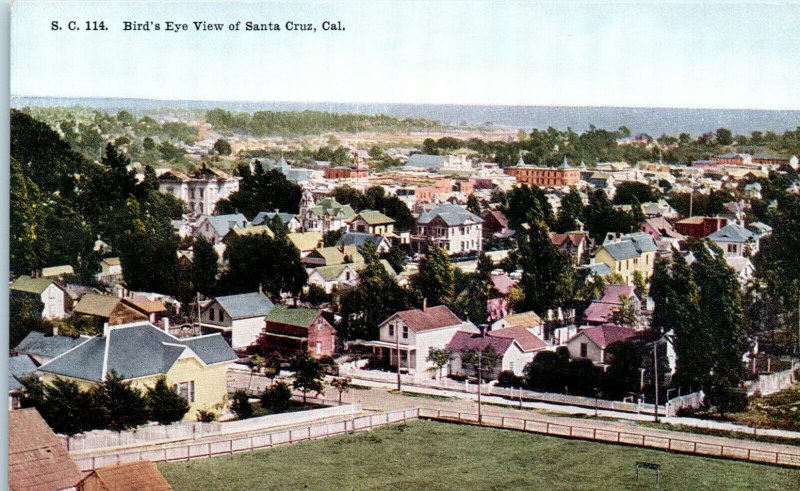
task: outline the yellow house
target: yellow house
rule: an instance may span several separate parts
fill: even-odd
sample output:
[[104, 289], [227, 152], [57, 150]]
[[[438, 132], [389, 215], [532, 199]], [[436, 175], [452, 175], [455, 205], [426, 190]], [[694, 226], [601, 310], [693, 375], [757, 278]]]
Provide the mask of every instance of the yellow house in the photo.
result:
[[592, 263], [604, 263], [611, 269], [612, 273], [619, 273], [625, 280], [626, 284], [632, 285], [635, 271], [639, 271], [646, 281], [652, 276], [657, 248], [651, 236], [640, 232], [619, 236], [609, 236], [598, 250]]
[[362, 210], [349, 221], [348, 228], [349, 232], [354, 232], [367, 233], [375, 235], [394, 236], [394, 226], [395, 220], [376, 210]]
[[165, 376], [167, 383], [189, 401], [191, 407], [184, 419], [196, 419], [198, 409], [222, 409], [227, 403], [226, 373], [230, 363], [237, 359], [236, 354], [219, 333], [188, 338], [177, 338], [147, 322], [105, 327], [104, 334], [88, 338], [77, 346], [57, 356], [38, 368], [45, 383], [61, 378], [76, 382], [80, 387], [87, 390], [101, 382], [112, 369], [133, 386], [143, 390], [154, 385], [160, 376]]

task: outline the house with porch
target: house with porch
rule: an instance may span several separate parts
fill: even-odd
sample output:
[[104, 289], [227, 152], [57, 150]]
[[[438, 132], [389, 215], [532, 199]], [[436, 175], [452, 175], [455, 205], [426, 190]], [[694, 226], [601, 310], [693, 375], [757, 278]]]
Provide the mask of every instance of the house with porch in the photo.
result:
[[596, 365], [604, 368], [608, 366], [610, 360], [607, 353], [607, 348], [611, 345], [617, 342], [629, 340], [641, 335], [642, 332], [631, 328], [619, 326], [612, 324], [603, 324], [603, 325], [587, 327], [581, 327], [571, 338], [567, 340], [566, 345], [572, 359], [585, 358], [590, 360]]
[[390, 367], [398, 368], [398, 351], [400, 370], [410, 374], [416, 379], [432, 378], [434, 365], [426, 360], [431, 348], [444, 349], [457, 331], [464, 331], [477, 334], [480, 330], [469, 321], [465, 322], [458, 318], [448, 307], [442, 305], [432, 307], [423, 306], [423, 309], [412, 309], [395, 313], [379, 325], [379, 338], [375, 341], [362, 341], [357, 343], [372, 348], [373, 355]]
[[274, 304], [261, 292], [216, 297], [201, 310], [201, 328], [204, 333], [221, 333], [234, 349], [243, 349], [255, 343], [264, 326], [264, 318], [274, 308]]
[[141, 389], [152, 386], [164, 375], [168, 384], [189, 402], [191, 408], [183, 419], [188, 420], [196, 419], [198, 409], [225, 408], [228, 398], [226, 374], [231, 363], [238, 359], [236, 354], [220, 334], [215, 334], [184, 338], [178, 338], [147, 322], [137, 322], [115, 326], [106, 326], [102, 334], [88, 338], [76, 347], [59, 355], [40, 367], [38, 371], [45, 383], [51, 383], [56, 377], [76, 382], [82, 390], [89, 390], [105, 380], [108, 373], [113, 370], [134, 387]]

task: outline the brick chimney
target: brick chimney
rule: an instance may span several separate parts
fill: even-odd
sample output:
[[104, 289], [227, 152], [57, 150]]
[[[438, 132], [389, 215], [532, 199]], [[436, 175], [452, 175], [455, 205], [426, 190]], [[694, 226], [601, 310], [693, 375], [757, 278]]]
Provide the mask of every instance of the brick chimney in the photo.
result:
[[423, 311], [424, 313], [427, 309], [427, 298], [423, 298], [422, 312]]

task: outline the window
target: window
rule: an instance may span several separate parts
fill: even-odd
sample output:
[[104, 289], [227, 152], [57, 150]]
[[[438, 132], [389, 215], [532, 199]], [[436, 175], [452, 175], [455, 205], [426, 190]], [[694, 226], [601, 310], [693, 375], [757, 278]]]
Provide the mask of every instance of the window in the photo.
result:
[[321, 355], [322, 353], [322, 343], [318, 341], [316, 344], [315, 350], [317, 355]]
[[224, 313], [222, 309], [220, 308], [218, 312], [218, 318], [219, 322], [223, 322], [224, 320]]
[[728, 244], [727, 247], [727, 252], [731, 253], [735, 253], [737, 248], [735, 244]]
[[393, 337], [395, 334], [395, 330], [394, 325], [390, 324], [388, 327], [388, 332], [390, 337]]
[[195, 400], [195, 388], [194, 381], [190, 381], [186, 382], [182, 382], [174, 386], [175, 392], [188, 401], [188, 402], [193, 403]]
[[318, 331], [319, 330], [322, 330], [324, 325], [323, 320], [322, 318], [318, 318], [316, 322]]
[[408, 337], [408, 328], [407, 326], [403, 326], [402, 333], [402, 337], [405, 339], [409, 338]]
[[587, 358], [588, 354], [588, 345], [585, 343], [581, 343], [580, 348], [580, 357], [583, 358]]

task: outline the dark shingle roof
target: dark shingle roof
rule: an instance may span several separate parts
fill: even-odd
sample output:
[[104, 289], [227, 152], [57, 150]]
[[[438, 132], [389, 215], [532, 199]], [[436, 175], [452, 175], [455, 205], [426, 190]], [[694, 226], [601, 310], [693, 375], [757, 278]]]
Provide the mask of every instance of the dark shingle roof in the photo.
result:
[[88, 338], [74, 338], [66, 336], [47, 336], [43, 333], [36, 331], [32, 331], [14, 348], [16, 352], [53, 358], [87, 341]]
[[749, 230], [734, 222], [732, 222], [707, 236], [709, 239], [716, 242], [721, 242], [744, 243], [754, 239], [755, 234]]
[[651, 236], [645, 233], [639, 232], [626, 235], [619, 239], [611, 240], [607, 240], [602, 247], [617, 261], [636, 257], [645, 252], [652, 252], [658, 250]]
[[490, 346], [498, 355], [503, 355], [515, 341], [512, 337], [486, 336], [463, 331], [456, 331], [446, 347], [453, 352], [462, 352], [468, 350], [472, 350], [481, 351]]
[[[276, 213], [274, 212], [264, 212], [262, 211], [257, 214], [252, 221], [252, 225], [254, 226], [267, 224], [268, 221], [272, 220]], [[288, 224], [296, 215], [289, 213], [278, 212], [277, 214], [280, 218], [283, 224]]]
[[274, 305], [267, 296], [261, 293], [250, 293], [235, 295], [216, 297], [215, 300], [228, 314], [232, 319], [236, 319], [266, 316], [274, 307]]
[[384, 239], [382, 236], [367, 233], [353, 232], [349, 232], [342, 235], [337, 242], [336, 246], [343, 246], [354, 245], [359, 249], [368, 243], [372, 243], [377, 248]]
[[395, 314], [402, 319], [404, 323], [410, 327], [413, 331], [418, 332], [445, 327], [461, 325], [464, 322], [456, 316], [447, 306], [439, 305], [440, 306], [429, 307], [424, 310], [414, 309], [398, 312]]
[[18, 355], [9, 358], [8, 373], [8, 391], [15, 391], [20, 389], [23, 387], [19, 380], [36, 371], [37, 368], [28, 355]]
[[180, 339], [170, 335], [149, 323], [142, 323], [111, 328], [107, 336], [96, 336], [77, 348], [54, 359], [40, 367], [40, 371], [91, 381], [102, 381], [108, 371], [114, 370], [125, 379], [141, 377], [167, 373], [186, 348], [192, 349], [204, 363], [211, 364], [237, 360], [236, 355], [228, 344], [218, 334], [214, 335]]
[[431, 210], [421, 213], [416, 223], [425, 224], [429, 223], [438, 216], [442, 218], [448, 226], [454, 226], [461, 225], [469, 221], [476, 223], [482, 223], [484, 220], [472, 213], [462, 206], [450, 204], [442, 204]]
[[223, 236], [228, 233], [229, 230], [235, 226], [242, 227], [246, 226], [249, 223], [244, 215], [240, 213], [236, 214], [218, 215], [209, 215], [204, 217], [209, 220], [209, 223], [219, 236]]

